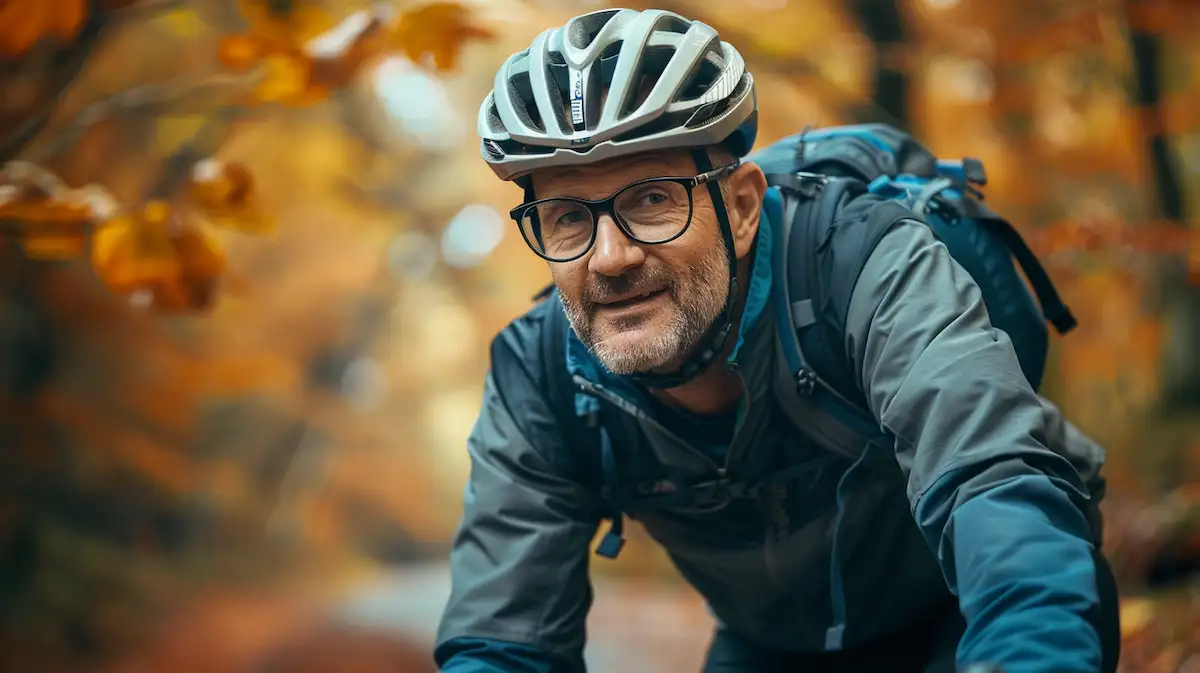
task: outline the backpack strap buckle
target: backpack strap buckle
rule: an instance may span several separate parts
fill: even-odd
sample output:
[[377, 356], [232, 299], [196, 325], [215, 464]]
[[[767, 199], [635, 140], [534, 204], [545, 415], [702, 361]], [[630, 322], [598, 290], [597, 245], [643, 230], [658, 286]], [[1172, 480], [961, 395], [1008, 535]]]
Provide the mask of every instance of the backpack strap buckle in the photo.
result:
[[977, 158], [965, 157], [962, 160], [963, 171], [965, 178], [968, 183], [980, 186], [986, 186], [988, 181], [986, 171], [983, 162]]
[[802, 367], [795, 374], [797, 392], [801, 395], [807, 397], [812, 395], [815, 389], [817, 382], [817, 377], [814, 371], [806, 367]]
[[814, 198], [829, 181], [828, 177], [822, 174], [802, 172], [794, 173], [774, 173], [766, 176], [768, 185], [778, 187], [782, 190], [807, 198]]
[[706, 494], [710, 496], [717, 495], [722, 498], [735, 499], [756, 498], [762, 490], [759, 484], [740, 479], [732, 479], [723, 469], [718, 471], [717, 478], [692, 484], [689, 490]]

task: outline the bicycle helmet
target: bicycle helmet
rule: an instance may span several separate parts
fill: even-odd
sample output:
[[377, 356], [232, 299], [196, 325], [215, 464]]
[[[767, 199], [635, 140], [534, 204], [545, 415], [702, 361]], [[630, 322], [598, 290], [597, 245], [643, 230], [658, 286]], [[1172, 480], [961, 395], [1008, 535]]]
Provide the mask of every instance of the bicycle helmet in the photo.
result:
[[[546, 30], [525, 50], [511, 56], [496, 73], [493, 90], [481, 105], [477, 126], [481, 141], [481, 154], [498, 177], [524, 186], [527, 200], [534, 198], [528, 174], [539, 169], [588, 164], [611, 158], [655, 150], [688, 149], [701, 173], [713, 168], [705, 148], [721, 144], [739, 157], [748, 153], [754, 144], [757, 128], [757, 103], [753, 80], [736, 48], [722, 41], [712, 27], [663, 10], [606, 9], [575, 17], [563, 26]], [[733, 328], [733, 304], [737, 297], [737, 262], [731, 227], [717, 181], [707, 183], [727, 253], [729, 284], [725, 306], [688, 359], [676, 372], [636, 374], [624, 377], [650, 387], [664, 389], [683, 385], [710, 367], [723, 352]]]
[[709, 26], [663, 10], [608, 9], [582, 15], [538, 35], [529, 48], [508, 58], [495, 76], [494, 87], [481, 106], [477, 125], [483, 157], [502, 180], [515, 180], [536, 169], [592, 163], [617, 156], [671, 148], [695, 148], [724, 143], [739, 157], [749, 152], [756, 134], [757, 107], [753, 80], [740, 54]]

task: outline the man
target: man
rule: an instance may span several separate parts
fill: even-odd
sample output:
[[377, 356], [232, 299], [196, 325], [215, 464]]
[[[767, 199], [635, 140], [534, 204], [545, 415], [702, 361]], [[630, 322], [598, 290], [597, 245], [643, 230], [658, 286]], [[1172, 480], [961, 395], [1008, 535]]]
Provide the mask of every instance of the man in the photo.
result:
[[[660, 11], [607, 10], [581, 16], [540, 36], [501, 68], [479, 115], [483, 154], [498, 176], [525, 188], [525, 203], [513, 211], [530, 249], [548, 261], [556, 292], [496, 337], [481, 413], [468, 444], [473, 466], [451, 561], [454, 588], [440, 627], [435, 659], [451, 673], [582, 671], [585, 618], [590, 604], [589, 547], [607, 505], [593, 474], [648, 464], [679, 486], [673, 500], [642, 486], [621, 509], [640, 521], [709, 604], [718, 624], [705, 668], [706, 673], [955, 671], [976, 664], [995, 664], [1008, 673], [1113, 672], [1116, 659], [1116, 593], [1099, 548], [1094, 489], [1103, 453], [1030, 388], [1007, 336], [991, 325], [978, 287], [922, 222], [904, 217], [879, 240], [852, 292], [844, 346], [870, 411], [892, 439], [884, 446], [866, 446], [858, 459], [821, 448], [813, 428], [785, 414], [777, 386], [779, 330], [767, 307], [773, 288], [771, 200], [780, 198], [757, 165], [738, 161], [754, 143], [756, 104], [753, 81], [737, 51], [707, 26]], [[702, 487], [752, 472], [788, 466], [790, 477], [751, 495]], [[575, 438], [594, 411], [601, 420], [603, 457]], [[563, 325], [564, 351], [546, 356], [558, 325]], [[575, 392], [576, 419], [558, 412]], [[554, 385], [566, 373], [574, 388]]]

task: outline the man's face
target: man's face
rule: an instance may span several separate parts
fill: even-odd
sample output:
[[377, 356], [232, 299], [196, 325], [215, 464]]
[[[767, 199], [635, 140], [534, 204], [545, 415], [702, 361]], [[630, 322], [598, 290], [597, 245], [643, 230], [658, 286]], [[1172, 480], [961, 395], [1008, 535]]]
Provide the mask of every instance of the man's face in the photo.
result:
[[[642, 245], [626, 236], [608, 213], [599, 218], [594, 246], [578, 260], [550, 264], [551, 273], [575, 333], [611, 373], [622, 374], [649, 372], [676, 367], [698, 344], [726, 303], [730, 271], [713, 203], [705, 186], [694, 189], [692, 220], [683, 236], [659, 245]], [[584, 167], [546, 170], [532, 175], [536, 198], [567, 197], [602, 200], [634, 181], [652, 177], [692, 177], [699, 171], [688, 153], [680, 151], [635, 155]]]

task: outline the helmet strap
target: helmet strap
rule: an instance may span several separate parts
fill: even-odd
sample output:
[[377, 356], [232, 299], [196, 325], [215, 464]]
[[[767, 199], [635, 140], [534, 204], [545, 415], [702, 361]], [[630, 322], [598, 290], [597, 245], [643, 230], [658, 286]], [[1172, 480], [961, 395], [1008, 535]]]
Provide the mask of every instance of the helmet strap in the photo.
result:
[[[706, 184], [710, 197], [713, 202], [718, 223], [725, 245], [729, 269], [729, 282], [727, 298], [724, 306], [694, 351], [676, 372], [663, 374], [643, 373], [629, 375], [622, 377], [649, 388], [668, 389], [686, 384], [710, 368], [723, 353], [733, 329], [734, 308], [737, 297], [737, 258], [731, 225], [718, 181], [713, 180]], [[699, 171], [703, 173], [714, 169], [705, 149], [693, 149], [691, 155]]]

